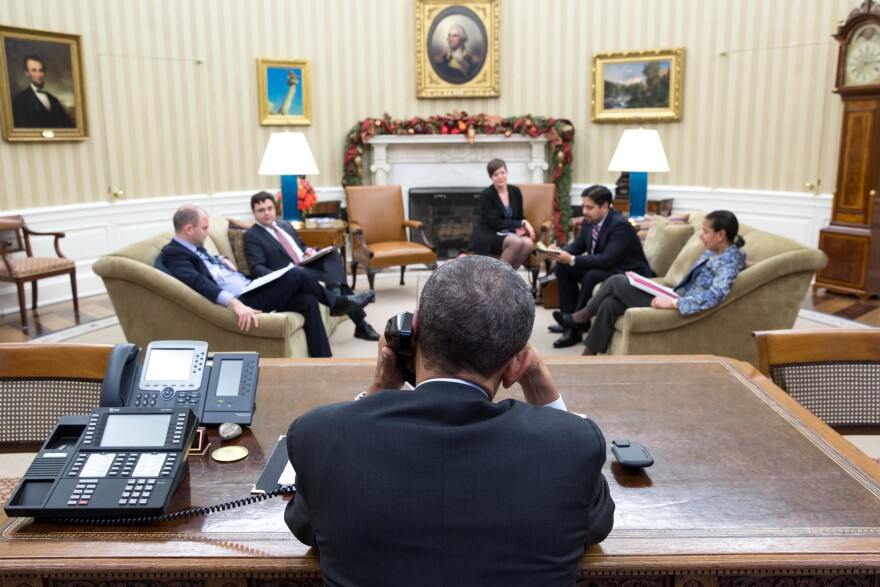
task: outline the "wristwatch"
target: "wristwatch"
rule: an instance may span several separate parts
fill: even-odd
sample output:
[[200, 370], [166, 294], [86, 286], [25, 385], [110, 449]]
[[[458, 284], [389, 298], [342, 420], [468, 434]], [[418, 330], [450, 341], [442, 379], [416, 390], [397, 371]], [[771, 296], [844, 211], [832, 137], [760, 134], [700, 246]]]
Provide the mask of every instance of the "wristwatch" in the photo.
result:
[[570, 258], [569, 265], [573, 267], [575, 266], [575, 255], [570, 255]]

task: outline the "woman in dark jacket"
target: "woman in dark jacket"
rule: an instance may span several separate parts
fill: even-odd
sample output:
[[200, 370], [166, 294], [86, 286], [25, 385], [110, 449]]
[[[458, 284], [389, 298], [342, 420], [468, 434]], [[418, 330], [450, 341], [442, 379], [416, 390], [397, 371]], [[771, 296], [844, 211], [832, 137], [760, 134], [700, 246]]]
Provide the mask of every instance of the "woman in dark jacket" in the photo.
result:
[[522, 193], [517, 187], [507, 183], [507, 170], [505, 162], [499, 159], [494, 159], [486, 166], [493, 184], [480, 193], [480, 218], [474, 229], [469, 249], [478, 254], [492, 254], [499, 255], [501, 259], [517, 269], [526, 261], [534, 246], [535, 231], [524, 217]]

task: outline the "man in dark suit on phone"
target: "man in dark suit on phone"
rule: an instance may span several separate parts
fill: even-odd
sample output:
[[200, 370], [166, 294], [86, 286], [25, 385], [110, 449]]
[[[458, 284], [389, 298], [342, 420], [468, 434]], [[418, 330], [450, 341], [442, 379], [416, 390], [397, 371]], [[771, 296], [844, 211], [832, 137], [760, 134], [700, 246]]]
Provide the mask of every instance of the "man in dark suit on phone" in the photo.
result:
[[375, 295], [372, 289], [355, 296], [335, 295], [299, 268], [294, 268], [282, 274], [276, 279], [249, 291], [250, 282], [227, 257], [211, 255], [204, 247], [208, 234], [209, 220], [206, 211], [192, 205], [182, 205], [173, 216], [175, 236], [162, 250], [160, 257], [164, 270], [216, 304], [229, 308], [236, 314], [239, 328], [246, 332], [252, 327], [259, 328], [259, 316], [262, 312], [283, 311], [297, 312], [303, 315], [308, 350], [311, 357], [331, 357], [331, 352], [318, 303], [328, 305], [331, 315], [342, 315], [364, 307], [373, 301]]
[[[299, 541], [318, 549], [325, 585], [574, 585], [578, 560], [588, 546], [602, 541], [611, 531], [614, 507], [602, 469], [606, 450], [603, 434], [591, 419], [568, 413], [545, 364], [529, 341], [534, 321], [534, 300], [526, 283], [507, 263], [485, 256], [469, 256], [444, 263], [425, 282], [410, 337], [401, 336], [398, 350], [409, 348], [411, 356], [398, 355], [381, 340], [374, 376], [357, 401], [321, 406], [297, 418], [287, 433], [288, 455], [296, 473], [296, 494], [285, 510], [285, 521]], [[508, 387], [519, 382], [526, 400], [493, 401], [500, 386]], [[415, 374], [415, 390], [401, 390], [404, 381], [396, 361], [405, 361]]]
[[[637, 233], [624, 216], [611, 207], [612, 193], [602, 185], [594, 185], [582, 191], [582, 208], [584, 216], [579, 235], [561, 249], [551, 248], [550, 257], [556, 260], [555, 273], [558, 282], [560, 311], [569, 314], [584, 307], [592, 296], [595, 286], [613, 275], [631, 271], [646, 277], [653, 276]], [[564, 328], [561, 337], [554, 341], [553, 347], [560, 348], [572, 346], [582, 341], [582, 332]]]
[[[302, 262], [317, 253], [314, 248], [306, 246], [291, 224], [284, 220], [276, 220], [275, 198], [267, 192], [263, 191], [251, 196], [251, 206], [256, 222], [245, 234], [245, 251], [250, 272], [253, 277], [258, 277], [284, 267], [293, 262], [316, 280], [324, 282], [329, 289], [340, 295], [350, 295], [354, 293], [347, 283], [347, 278], [341, 256], [334, 250], [306, 264]], [[348, 314], [355, 325], [354, 337], [377, 342], [380, 336], [366, 320], [366, 313], [360, 308]]]

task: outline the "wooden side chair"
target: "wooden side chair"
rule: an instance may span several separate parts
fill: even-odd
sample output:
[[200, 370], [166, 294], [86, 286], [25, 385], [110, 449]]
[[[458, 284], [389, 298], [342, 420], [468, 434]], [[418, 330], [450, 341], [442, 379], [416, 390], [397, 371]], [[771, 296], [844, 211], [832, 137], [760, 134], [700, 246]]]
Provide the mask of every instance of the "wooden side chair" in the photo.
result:
[[[66, 258], [60, 250], [59, 240], [66, 235], [61, 232], [37, 232], [28, 228], [23, 217], [19, 216], [0, 217], [0, 253], [2, 260], [0, 267], [0, 282], [11, 282], [16, 283], [23, 331], [28, 333], [28, 325], [24, 289], [25, 283], [31, 282], [32, 300], [32, 310], [36, 311], [38, 296], [38, 280], [58, 275], [69, 274], [70, 276], [75, 316], [79, 316], [79, 312], [76, 282], [76, 269], [74, 260]], [[54, 247], [58, 257], [33, 257], [30, 236], [54, 236]], [[23, 252], [25, 256], [14, 254]]]
[[[438, 265], [435, 249], [428, 239], [422, 222], [405, 219], [401, 185], [381, 185], [377, 186], [346, 186], [345, 191], [352, 244], [352, 289], [355, 288], [358, 264], [363, 265], [367, 274], [370, 288], [374, 289], [374, 276], [380, 270], [387, 267], [401, 266], [400, 284], [404, 285], [404, 273], [407, 265], [426, 264], [432, 271]], [[407, 229], [417, 231], [421, 242], [410, 242], [407, 236]]]
[[880, 328], [859, 329], [829, 329], [758, 331], [753, 333], [756, 341], [759, 370], [806, 408], [838, 432], [850, 434], [880, 434]]
[[100, 392], [106, 368], [113, 345], [1, 343], [0, 348], [0, 445], [30, 444], [43, 442], [61, 415], [87, 414], [100, 403]]
[[[534, 229], [536, 242], [541, 241], [546, 245], [550, 245], [552, 234], [553, 209], [556, 199], [556, 186], [552, 184], [517, 184], [523, 195], [523, 210], [525, 218]], [[536, 289], [541, 265], [537, 253], [534, 249], [525, 264], [530, 273], [531, 286]], [[550, 273], [552, 260], [544, 258], [545, 273]]]

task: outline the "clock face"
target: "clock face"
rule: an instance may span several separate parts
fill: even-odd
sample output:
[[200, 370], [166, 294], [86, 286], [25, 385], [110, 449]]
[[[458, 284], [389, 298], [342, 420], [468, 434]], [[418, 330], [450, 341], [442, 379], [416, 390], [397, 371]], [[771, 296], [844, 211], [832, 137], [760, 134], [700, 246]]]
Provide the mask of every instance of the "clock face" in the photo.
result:
[[844, 82], [846, 86], [855, 86], [880, 84], [880, 25], [874, 24], [866, 24], [855, 31], [846, 50]]

